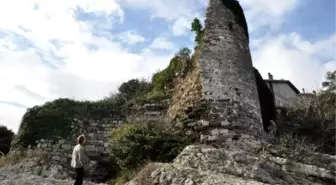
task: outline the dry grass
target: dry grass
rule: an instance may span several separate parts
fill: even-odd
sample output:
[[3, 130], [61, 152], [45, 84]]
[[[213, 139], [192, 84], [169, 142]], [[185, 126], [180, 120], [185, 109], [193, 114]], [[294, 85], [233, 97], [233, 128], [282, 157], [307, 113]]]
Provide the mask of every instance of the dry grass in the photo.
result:
[[139, 172], [134, 180], [135, 183], [139, 185], [152, 185], [153, 183], [153, 179], [151, 177], [152, 172], [156, 170], [159, 166], [157, 163], [149, 163], [141, 170]]
[[[303, 101], [299, 102], [296, 106], [289, 108], [281, 110], [281, 118], [278, 125], [280, 126], [279, 131], [280, 137], [286, 137], [283, 139], [297, 142], [298, 147], [303, 144], [299, 142], [304, 142], [310, 145], [315, 145], [315, 148], [310, 148], [313, 146], [306, 146], [308, 150], [312, 150], [316, 152], [320, 152], [335, 155], [335, 134], [336, 130], [335, 126], [336, 114], [336, 94], [332, 92], [327, 92], [321, 91], [313, 98], [308, 101]], [[289, 136], [293, 136], [296, 138], [285, 138]]]
[[15, 164], [19, 162], [25, 158], [27, 157], [26, 153], [22, 152], [12, 152], [14, 153], [10, 153], [6, 155], [0, 157], [0, 167], [2, 167]]
[[117, 178], [112, 179], [107, 182], [107, 184], [112, 185], [123, 185], [132, 180], [133, 180], [135, 184], [140, 185], [152, 185], [151, 173], [156, 169], [157, 169], [158, 165], [157, 163], [153, 163], [149, 162], [141, 167], [130, 171], [124, 171], [119, 174]]
[[0, 168], [2, 167], [16, 164], [26, 159], [32, 160], [34, 158], [41, 163], [48, 163], [50, 162], [48, 156], [44, 154], [26, 150], [27, 151], [21, 150], [19, 151], [12, 151], [6, 155], [0, 156]]

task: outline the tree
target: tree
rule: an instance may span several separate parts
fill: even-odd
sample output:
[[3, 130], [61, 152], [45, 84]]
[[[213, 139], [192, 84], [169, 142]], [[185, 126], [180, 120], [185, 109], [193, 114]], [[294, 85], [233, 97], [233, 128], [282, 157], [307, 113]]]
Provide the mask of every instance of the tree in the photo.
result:
[[200, 22], [198, 18], [194, 18], [194, 19], [191, 26], [191, 31], [195, 32], [196, 36], [195, 40], [199, 45], [201, 41], [203, 36], [203, 31], [204, 33], [203, 27]]
[[185, 47], [181, 49], [180, 50], [176, 55], [177, 56], [181, 57], [183, 59], [187, 60], [191, 60], [191, 50], [189, 48]]
[[14, 133], [6, 127], [4, 126], [0, 126], [0, 152], [4, 153], [2, 154], [7, 154], [9, 152], [11, 143], [14, 136]]
[[119, 88], [118, 88], [120, 96], [126, 100], [130, 100], [136, 97], [137, 96], [142, 95], [146, 93], [150, 90], [152, 86], [151, 83], [147, 82], [144, 80], [134, 79], [132, 79], [128, 81], [121, 84]]
[[322, 85], [324, 89], [325, 87], [327, 91], [334, 91], [335, 93], [336, 89], [336, 70], [332, 71], [328, 71], [325, 76], [325, 78], [326, 78], [324, 82], [322, 82]]

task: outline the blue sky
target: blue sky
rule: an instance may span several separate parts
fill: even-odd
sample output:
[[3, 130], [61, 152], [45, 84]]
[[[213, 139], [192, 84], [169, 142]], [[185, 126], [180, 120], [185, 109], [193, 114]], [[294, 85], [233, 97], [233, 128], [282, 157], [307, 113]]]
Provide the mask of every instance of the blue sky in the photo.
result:
[[[119, 84], [131, 78], [140, 77], [149, 78], [154, 72], [167, 66], [171, 57], [182, 47], [194, 48], [194, 36], [190, 31], [190, 24], [194, 16], [204, 20], [207, 0], [62, 0], [55, 1], [41, 0], [10, 1], [0, 0], [0, 83], [2, 87], [0, 93], [0, 124], [5, 125], [16, 132], [22, 116], [27, 108], [61, 97], [74, 98], [80, 100], [98, 100], [115, 90]], [[250, 37], [250, 47], [254, 64], [265, 78], [270, 71], [276, 79], [282, 78], [291, 80], [299, 89], [305, 88], [309, 91], [319, 88], [326, 71], [336, 68], [335, 49], [335, 0], [240, 0], [246, 15], [249, 27]]]

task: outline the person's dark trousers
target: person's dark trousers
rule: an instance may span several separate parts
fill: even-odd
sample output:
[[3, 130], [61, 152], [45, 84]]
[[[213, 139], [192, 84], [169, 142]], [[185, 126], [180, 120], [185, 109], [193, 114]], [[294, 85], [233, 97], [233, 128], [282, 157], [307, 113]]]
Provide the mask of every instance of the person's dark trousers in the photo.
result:
[[76, 179], [74, 185], [82, 185], [83, 183], [84, 172], [84, 168], [76, 168]]

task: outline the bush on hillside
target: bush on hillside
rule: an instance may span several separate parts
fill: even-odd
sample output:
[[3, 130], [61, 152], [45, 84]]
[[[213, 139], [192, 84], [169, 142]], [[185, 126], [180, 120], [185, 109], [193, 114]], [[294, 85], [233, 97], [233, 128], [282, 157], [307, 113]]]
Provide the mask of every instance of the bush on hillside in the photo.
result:
[[0, 124], [0, 157], [3, 154], [7, 154], [9, 152], [11, 143], [14, 136], [14, 133], [5, 126], [1, 126]]
[[187, 73], [192, 70], [191, 50], [187, 48], [183, 48], [178, 52], [177, 52], [173, 58], [171, 60], [167, 68], [154, 74], [152, 77], [153, 90], [156, 91], [164, 92], [166, 95], [168, 92], [170, 88], [171, 90], [174, 86], [173, 83], [177, 76], [183, 75]]
[[321, 152], [331, 154], [335, 154], [335, 128], [336, 112], [335, 114], [336, 106], [336, 93], [329, 91], [322, 91], [313, 99], [308, 103], [303, 104], [299, 104], [293, 108], [289, 108], [283, 109], [283, 122], [278, 125], [280, 126], [279, 130], [280, 138], [290, 138], [294, 137], [302, 140], [304, 139], [307, 144], [315, 146], [317, 152]]
[[170, 132], [165, 129], [162, 125], [158, 124], [147, 123], [145, 124], [126, 124], [121, 127], [116, 129], [111, 135], [109, 148], [110, 154], [116, 161], [119, 166], [124, 170], [131, 170], [141, 166], [149, 161], [162, 162], [170, 162], [182, 151], [184, 147], [190, 143], [190, 141], [183, 137], [174, 135]]
[[134, 79], [129, 80], [129, 81], [122, 83], [118, 89], [119, 93], [119, 96], [125, 100], [126, 101], [128, 101], [134, 98], [145, 95], [147, 93], [152, 90], [152, 84], [144, 80]]

